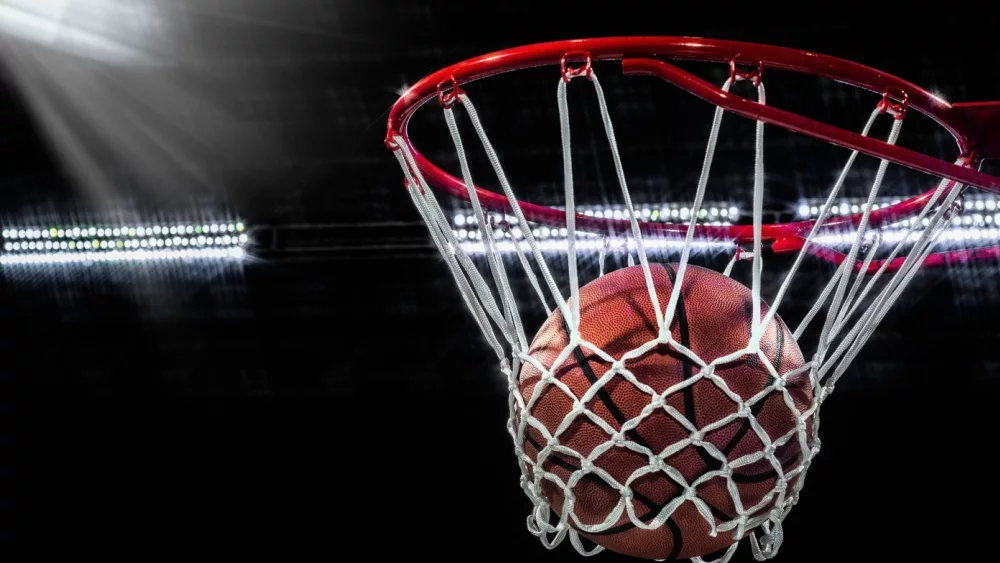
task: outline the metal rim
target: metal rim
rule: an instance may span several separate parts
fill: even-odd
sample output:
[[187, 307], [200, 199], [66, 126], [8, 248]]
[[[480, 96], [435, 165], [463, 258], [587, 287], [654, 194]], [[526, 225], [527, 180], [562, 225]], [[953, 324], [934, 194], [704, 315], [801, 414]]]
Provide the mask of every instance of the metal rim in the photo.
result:
[[[915, 84], [869, 67], [835, 57], [795, 49], [724, 40], [678, 37], [616, 37], [549, 42], [507, 49], [460, 62], [430, 74], [409, 88], [392, 107], [388, 120], [386, 146], [395, 151], [398, 140], [405, 142], [427, 183], [457, 197], [469, 199], [465, 183], [437, 166], [419, 153], [407, 136], [407, 125], [414, 112], [436, 97], [442, 105], [454, 104], [461, 85], [504, 72], [546, 65], [560, 65], [564, 80], [589, 73], [592, 60], [622, 60], [624, 74], [644, 74], [656, 76], [733, 113], [770, 123], [956, 182], [1000, 193], [1000, 178], [979, 172], [975, 167], [981, 158], [1000, 158], [1000, 137], [989, 124], [1000, 124], [1000, 103], [950, 104]], [[662, 60], [666, 58], [730, 63], [731, 75], [758, 82], [766, 68], [779, 68], [836, 80], [884, 95], [878, 107], [901, 118], [910, 107], [930, 117], [953, 135], [966, 164], [962, 166], [854, 133], [731, 94]], [[774, 251], [791, 251], [800, 246], [795, 239], [813, 226], [812, 220], [789, 223], [764, 225], [762, 237], [775, 245]], [[911, 214], [922, 207], [932, 191], [870, 213], [870, 223], [874, 226]], [[749, 225], [723, 227], [696, 225], [698, 236], [742, 242], [753, 240]], [[528, 220], [556, 226], [565, 222], [564, 211], [523, 201], [519, 202]], [[628, 230], [628, 220], [601, 219], [577, 214], [577, 228]], [[477, 194], [483, 206], [495, 212], [510, 212], [509, 202], [504, 196], [476, 186]], [[653, 234], [685, 233], [687, 225], [640, 222], [642, 231]], [[861, 213], [828, 219], [824, 225], [858, 224]], [[737, 70], [737, 64], [757, 67], [746, 73]]]

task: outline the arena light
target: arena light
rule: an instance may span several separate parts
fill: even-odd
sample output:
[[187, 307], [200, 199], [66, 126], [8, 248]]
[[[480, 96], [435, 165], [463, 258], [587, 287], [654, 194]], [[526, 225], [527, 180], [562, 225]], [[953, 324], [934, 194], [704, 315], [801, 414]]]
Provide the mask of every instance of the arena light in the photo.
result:
[[150, 55], [139, 46], [145, 46], [158, 34], [161, 23], [158, 2], [123, 2], [108, 0], [5, 0], [0, 6], [0, 30], [12, 37], [77, 56], [114, 64], [128, 64], [150, 61]]
[[[648, 204], [636, 203], [633, 207], [636, 218], [641, 221], [669, 223], [685, 223], [690, 219], [691, 209], [682, 203], [670, 203]], [[698, 216], [700, 223], [729, 225], [741, 218], [741, 209], [723, 202], [704, 202]], [[623, 220], [631, 218], [624, 206], [604, 205], [579, 205], [577, 211], [585, 216]], [[456, 228], [469, 228], [478, 224], [478, 220], [471, 209], [460, 209], [455, 211], [451, 225]], [[518, 221], [515, 216], [494, 214], [496, 221], [504, 221], [511, 225], [516, 225]]]
[[[626, 248], [630, 251], [636, 251], [635, 240], [609, 239], [598, 238], [577, 240], [575, 246], [578, 251], [598, 252], [605, 247], [609, 253], [619, 252]], [[683, 239], [650, 239], [642, 241], [646, 250], [681, 250], [684, 246]], [[550, 239], [537, 241], [540, 250], [547, 252], [566, 252], [568, 248], [568, 239]], [[703, 242], [692, 242], [692, 249], [704, 251], [713, 250], [723, 250], [732, 248], [732, 244], [724, 241], [705, 241]], [[517, 244], [526, 254], [530, 254], [531, 250], [527, 242], [497, 241], [497, 250], [502, 253], [513, 253], [517, 251]], [[466, 241], [460, 243], [460, 247], [468, 254], [485, 254], [485, 247], [483, 242]]]
[[[953, 227], [943, 230], [938, 240], [943, 241], [960, 243], [975, 242], [1000, 242], [1000, 230], [996, 227], [984, 228], [976, 226], [970, 227]], [[895, 244], [907, 237], [907, 242], [915, 242], [920, 236], [920, 232], [913, 233], [904, 227], [895, 229], [884, 229], [878, 232], [883, 244]], [[851, 245], [856, 235], [852, 232], [821, 234], [812, 239], [817, 243], [830, 246]], [[875, 240], [874, 232], [867, 232], [864, 240], [871, 242]]]
[[[1000, 243], [1000, 228], [994, 226], [987, 228], [976, 226], [946, 228], [940, 235], [939, 241], [957, 243], [982, 242]], [[636, 250], [635, 240], [609, 239], [587, 233], [581, 233], [582, 237], [577, 240], [575, 246], [579, 252], [596, 252], [604, 248], [609, 252], [618, 252], [627, 247], [630, 252]], [[460, 247], [468, 254], [483, 254], [487, 251], [478, 231], [461, 230], [457, 232]], [[851, 232], [820, 234], [813, 239], [814, 243], [833, 247], [853, 244], [855, 234]], [[883, 244], [898, 243], [907, 235], [909, 223], [905, 222], [899, 226], [879, 231]], [[540, 249], [547, 252], [566, 252], [568, 248], [567, 238], [553, 238], [537, 237]], [[653, 250], [679, 250], [683, 248], [683, 241], [671, 239], [649, 239], [644, 241], [645, 248]], [[699, 251], [723, 251], [733, 249], [733, 244], [727, 241], [693, 241], [692, 248]], [[514, 253], [519, 245], [522, 251], [530, 254], [531, 250], [526, 241], [496, 240], [497, 250], [503, 254]], [[865, 239], [873, 242], [875, 236], [873, 232], [868, 232]], [[908, 242], [915, 242], [918, 235], [911, 234]]]
[[198, 224], [111, 225], [95, 226], [8, 227], [2, 230], [3, 241], [0, 264], [23, 264], [142, 261], [157, 260], [241, 258], [245, 255], [243, 247], [248, 241], [245, 223], [239, 221]]
[[[981, 215], [994, 212], [1000, 207], [997, 197], [991, 194], [970, 194], [966, 196], [963, 206], [965, 212], [977, 212]], [[865, 210], [867, 206], [867, 200], [863, 198], [847, 198], [835, 202], [831, 205], [830, 216], [855, 214]], [[809, 199], [799, 201], [797, 208], [797, 214], [799, 218], [806, 219], [818, 217], [825, 207], [825, 200]], [[878, 198], [871, 207], [876, 210], [889, 205], [899, 203], [899, 199], [887, 198]]]

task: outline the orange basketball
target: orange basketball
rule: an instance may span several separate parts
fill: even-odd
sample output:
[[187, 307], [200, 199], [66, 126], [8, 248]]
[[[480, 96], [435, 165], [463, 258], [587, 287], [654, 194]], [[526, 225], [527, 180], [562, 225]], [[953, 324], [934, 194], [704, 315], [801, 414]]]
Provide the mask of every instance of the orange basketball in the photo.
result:
[[[745, 286], [714, 271], [688, 265], [671, 327], [672, 337], [706, 363], [745, 348], [749, 342], [752, 316], [752, 292]], [[657, 321], [640, 265], [612, 272], [580, 288], [580, 336], [614, 358], [658, 338]], [[689, 499], [660, 527], [652, 531], [634, 526], [626, 510], [613, 526], [600, 533], [582, 533], [584, 537], [608, 549], [625, 555], [653, 559], [691, 558], [724, 549], [735, 541], [731, 530], [710, 537], [710, 526]], [[659, 393], [699, 373], [702, 367], [668, 345], [660, 345], [623, 365], [637, 380]], [[738, 404], [707, 378], [669, 395], [665, 401], [699, 429], [738, 411]], [[585, 406], [617, 431], [625, 421], [637, 417], [653, 398], [617, 373]], [[573, 487], [575, 515], [587, 526], [603, 522], [622, 497], [619, 491], [591, 472]], [[636, 517], [648, 523], [671, 501], [686, 491], [662, 470], [640, 477], [630, 485]], [[690, 436], [690, 431], [660, 407], [624, 436], [656, 454]], [[612, 366], [586, 347], [577, 347], [554, 374], [580, 399]], [[730, 389], [746, 401], [771, 384], [774, 378], [757, 356], [747, 356], [714, 368]], [[764, 444], [745, 418], [739, 418], [704, 434], [703, 441], [712, 443], [730, 461], [764, 450]], [[803, 355], [783, 322], [776, 314], [761, 338], [760, 349], [781, 376], [805, 364]], [[767, 458], [733, 469], [733, 478], [745, 511], [758, 504], [776, 487], [778, 474]], [[752, 405], [751, 412], [772, 441], [796, 429], [797, 419], [779, 389]], [[557, 309], [544, 323], [532, 342], [529, 354], [548, 369], [570, 341], [562, 313]], [[552, 434], [572, 409], [574, 401], [555, 385], [547, 384], [530, 412]], [[637, 469], [650, 465], [649, 457], [622, 446], [614, 446], [593, 460], [593, 465], [606, 471], [622, 485]], [[591, 420], [579, 415], [559, 437], [559, 443], [585, 456], [612, 437]], [[667, 457], [666, 463], [678, 471], [689, 484], [722, 464], [694, 443]], [[698, 496], [709, 506], [717, 524], [735, 519], [738, 511], [723, 476], [716, 476], [697, 487]], [[787, 378], [784, 386], [799, 413], [812, 404], [812, 391], [807, 372]], [[666, 310], [678, 266], [652, 264], [650, 268], [661, 308]], [[566, 482], [582, 463], [573, 456], [553, 452], [540, 466]], [[786, 474], [804, 460], [799, 441], [795, 435], [774, 451]], [[528, 362], [519, 373], [519, 391], [527, 403], [543, 374]], [[542, 433], [528, 425], [522, 446], [533, 462], [546, 442]], [[544, 478], [540, 489], [557, 514], [562, 510], [563, 489]], [[747, 517], [766, 514], [774, 505], [774, 497]], [[806, 421], [806, 434], [811, 437], [812, 418]], [[791, 478], [787, 489], [794, 487], [796, 478]], [[762, 318], [769, 309], [762, 303]], [[515, 412], [515, 424], [523, 413]]]

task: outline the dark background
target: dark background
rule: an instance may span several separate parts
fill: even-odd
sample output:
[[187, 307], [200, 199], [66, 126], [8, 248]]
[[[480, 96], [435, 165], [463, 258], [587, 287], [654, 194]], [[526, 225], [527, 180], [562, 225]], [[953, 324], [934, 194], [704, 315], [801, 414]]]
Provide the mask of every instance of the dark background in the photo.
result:
[[[0, 547], [11, 561], [104, 558], [142, 560], [161, 555], [281, 560], [385, 558], [579, 560], [568, 542], [550, 554], [523, 527], [530, 505], [517, 486], [518, 472], [505, 428], [506, 392], [492, 358], [416, 219], [392, 155], [382, 147], [386, 113], [400, 87], [439, 67], [485, 52], [535, 41], [606, 35], [694, 35], [792, 46], [856, 60], [937, 90], [951, 101], [1000, 99], [995, 70], [995, 14], [968, 8], [911, 14], [880, 5], [809, 5], [808, 11], [619, 1], [598, 10], [582, 3], [360, 2], [300, 0], [283, 4], [218, 2], [174, 14], [188, 25], [181, 69], [196, 77], [254, 74], [257, 89], [229, 89], [224, 80], [194, 80], [206, 98], [270, 141], [275, 150], [240, 159], [207, 160], [208, 185], [166, 193], [141, 170], [103, 154], [114, 193], [95, 199], [52, 148], [11, 71], [3, 74], [0, 215], [7, 226], [125, 214], [177, 216], [215, 209], [302, 241], [260, 248], [247, 263], [0, 269], [1, 425], [0, 438]], [[801, 502], [788, 519], [780, 561], [974, 556], [991, 545], [990, 523], [1000, 492], [993, 478], [996, 397], [1000, 396], [1000, 369], [996, 357], [997, 266], [992, 263], [921, 274], [880, 328], [824, 408], [823, 450], [812, 469]], [[679, 132], [643, 130], [622, 142], [625, 159], [652, 163], [631, 171], [648, 181], [636, 188], [643, 201], [672, 200], [693, 187], [663, 162], [700, 161], [708, 119]], [[775, 213], [824, 187], [841, 160], [808, 143], [786, 143], [774, 152]], [[544, 76], [535, 91], [514, 82], [483, 89], [479, 107], [555, 125], [553, 81]], [[507, 145], [539, 202], [555, 197], [552, 173], [559, 148], [526, 136]], [[857, 107], [869, 112], [872, 98], [821, 94], [803, 109], [859, 129]], [[751, 155], [745, 142], [722, 146], [721, 166], [742, 155], [745, 174], [723, 168], [721, 192], [733, 202], [747, 201]], [[626, 120], [671, 114], [651, 101], [668, 90], [637, 85], [637, 102], [615, 108]], [[908, 138], [907, 142], [952, 159], [957, 151], [933, 131]], [[596, 171], [583, 188], [598, 203], [608, 190]], [[322, 229], [321, 241], [301, 234], [303, 224]], [[737, 560], [751, 560], [744, 544]]]

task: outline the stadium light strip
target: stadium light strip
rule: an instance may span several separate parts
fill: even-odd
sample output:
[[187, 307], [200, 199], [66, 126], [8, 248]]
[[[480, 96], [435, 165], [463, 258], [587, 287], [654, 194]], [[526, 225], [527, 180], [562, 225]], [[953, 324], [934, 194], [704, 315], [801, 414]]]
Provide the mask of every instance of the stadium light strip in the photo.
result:
[[[985, 242], [1000, 243], [1000, 228], [952, 227], [942, 232], [939, 242]], [[636, 250], [635, 240], [609, 239], [606, 244], [604, 239], [585, 238], [576, 240], [577, 251], [595, 252], [605, 248], [611, 253], [617, 252], [627, 247], [630, 252]], [[815, 243], [830, 246], [844, 246], [852, 244], [856, 234], [850, 232], [819, 235], [813, 239]], [[685, 244], [683, 240], [648, 239], [643, 241], [646, 248], [653, 250], [681, 250]], [[733, 243], [726, 241], [691, 241], [692, 249], [698, 251], [724, 251], [733, 249]], [[541, 250], [547, 252], [567, 252], [569, 243], [565, 238], [536, 241]], [[899, 243], [906, 235], [908, 229], [898, 228], [880, 230], [883, 244]], [[496, 242], [499, 252], [506, 254], [516, 252], [515, 244], [519, 244], [521, 248], [527, 255], [532, 251], [526, 241], [517, 242], [504, 240]], [[483, 241], [465, 241], [458, 244], [468, 254], [484, 254], [486, 250]], [[910, 241], [915, 241], [921, 234], [918, 232], [909, 234]], [[865, 240], [874, 240], [874, 233], [868, 232]]]
[[[577, 240], [575, 245], [578, 251], [598, 251], [605, 247], [610, 253], [621, 252], [626, 246], [630, 252], [636, 250], [635, 240], [607, 239], [607, 243], [602, 238]], [[649, 239], [643, 241], [644, 247], [651, 250], [664, 249], [674, 249], [679, 250], [684, 247], [684, 240]], [[545, 252], [566, 252], [568, 248], [568, 239], [550, 239], [537, 241], [539, 248]], [[691, 245], [694, 250], [723, 250], [732, 248], [732, 243], [721, 241], [692, 241]], [[530, 254], [531, 250], [529, 245], [525, 240], [518, 243], [511, 241], [497, 241], [497, 248], [502, 253], [513, 253], [517, 251], [516, 243], [525, 253]], [[468, 241], [460, 243], [460, 247], [468, 254], [485, 254], [485, 245], [481, 242]]]
[[69, 227], [54, 226], [46, 228], [24, 227], [2, 229], [3, 243], [0, 264], [57, 264], [91, 262], [120, 262], [188, 259], [239, 259], [245, 256], [244, 246], [248, 241], [245, 223], [235, 222], [196, 224]]
[[[1000, 229], [993, 227], [989, 228], [971, 227], [951, 227], [943, 231], [938, 240], [950, 242], [1000, 242]], [[905, 229], [886, 229], [879, 232], [883, 244], [894, 244], [900, 242], [908, 235], [908, 242], [915, 242], [921, 235], [920, 229], [912, 233]], [[841, 233], [818, 235], [814, 239], [817, 243], [832, 246], [852, 244], [855, 238], [855, 233], [847, 232]], [[874, 232], [867, 232], [864, 238], [868, 241], [872, 241], [876, 238]]]
[[[680, 204], [637, 204], [632, 207], [638, 220], [668, 223], [686, 222], [690, 219], [691, 207]], [[732, 222], [739, 220], [742, 211], [737, 207], [718, 202], [705, 202], [699, 210], [699, 221]], [[611, 219], [629, 219], [629, 212], [622, 206], [577, 206], [577, 211], [585, 216], [600, 217]], [[455, 214], [452, 223], [455, 228], [477, 228], [478, 219], [470, 209]], [[517, 225], [517, 218], [511, 215], [506, 215], [503, 219], [512, 225]]]
[[[973, 212], [971, 220], [979, 222], [983, 224], [1000, 222], [1000, 201], [994, 196], [990, 194], [970, 194], [965, 197], [963, 204], [965, 213]], [[867, 201], [862, 198], [851, 198], [832, 204], [831, 209], [831, 215], [842, 215], [855, 214], [865, 210]], [[797, 211], [799, 218], [813, 218], [818, 216], [824, 207], [825, 200], [802, 200], [798, 206]], [[873, 203], [873, 209], [878, 209], [893, 204], [898, 204], [901, 200], [897, 198], [880, 198]]]

